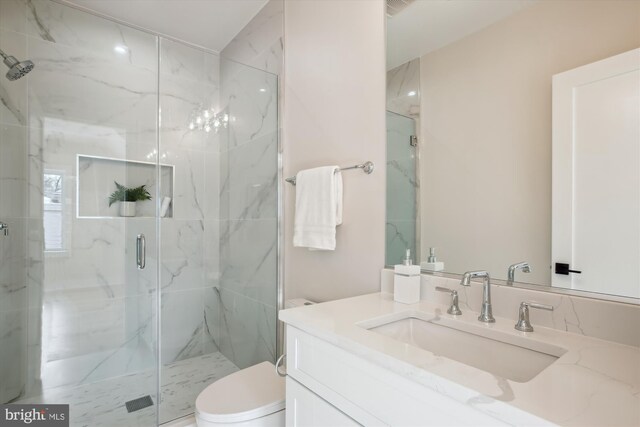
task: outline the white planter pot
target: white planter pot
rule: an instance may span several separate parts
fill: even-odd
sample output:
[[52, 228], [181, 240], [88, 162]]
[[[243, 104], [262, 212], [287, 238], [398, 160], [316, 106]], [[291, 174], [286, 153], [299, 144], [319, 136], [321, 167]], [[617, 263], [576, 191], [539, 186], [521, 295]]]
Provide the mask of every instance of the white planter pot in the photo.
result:
[[123, 217], [135, 217], [136, 215], [136, 202], [130, 202], [122, 201], [124, 202], [120, 202], [120, 216]]

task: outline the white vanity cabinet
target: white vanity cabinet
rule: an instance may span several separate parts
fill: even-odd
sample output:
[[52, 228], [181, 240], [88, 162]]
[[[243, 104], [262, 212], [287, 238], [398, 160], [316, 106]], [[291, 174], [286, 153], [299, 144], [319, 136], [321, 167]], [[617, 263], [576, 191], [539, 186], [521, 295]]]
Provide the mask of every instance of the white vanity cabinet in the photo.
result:
[[499, 420], [430, 389], [400, 376], [384, 368], [301, 330], [287, 325], [287, 426], [350, 426], [354, 425], [377, 426], [480, 426], [507, 425]]
[[316, 427], [330, 426], [335, 427], [360, 426], [360, 424], [320, 397], [290, 377], [286, 380], [287, 400], [286, 404], [287, 410], [287, 418], [286, 422], [287, 426], [304, 427]]

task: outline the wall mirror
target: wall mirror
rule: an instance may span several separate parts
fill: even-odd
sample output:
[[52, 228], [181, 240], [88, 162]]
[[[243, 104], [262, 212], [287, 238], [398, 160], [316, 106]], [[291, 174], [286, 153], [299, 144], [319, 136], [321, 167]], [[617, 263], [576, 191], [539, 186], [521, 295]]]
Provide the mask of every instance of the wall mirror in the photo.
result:
[[591, 1], [479, 0], [408, 0], [387, 2], [387, 176], [386, 265], [399, 264], [409, 248], [414, 262], [422, 265], [423, 270], [457, 274], [476, 269], [488, 270], [492, 277], [517, 286], [527, 283], [557, 289], [623, 297], [624, 301], [639, 303], [640, 291], [640, 1], [595, 0]]

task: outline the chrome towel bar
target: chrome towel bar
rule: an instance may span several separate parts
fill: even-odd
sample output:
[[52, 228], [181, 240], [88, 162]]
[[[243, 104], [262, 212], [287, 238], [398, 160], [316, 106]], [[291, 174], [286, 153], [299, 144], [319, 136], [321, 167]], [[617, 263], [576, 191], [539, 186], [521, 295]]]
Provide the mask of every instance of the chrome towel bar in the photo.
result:
[[[353, 169], [361, 169], [367, 174], [371, 174], [374, 170], [374, 163], [370, 161], [366, 161], [365, 163], [344, 167], [340, 167], [337, 171], [341, 171]], [[296, 185], [296, 177], [294, 176], [295, 177], [290, 177], [285, 179], [285, 181], [290, 183], [294, 185]]]

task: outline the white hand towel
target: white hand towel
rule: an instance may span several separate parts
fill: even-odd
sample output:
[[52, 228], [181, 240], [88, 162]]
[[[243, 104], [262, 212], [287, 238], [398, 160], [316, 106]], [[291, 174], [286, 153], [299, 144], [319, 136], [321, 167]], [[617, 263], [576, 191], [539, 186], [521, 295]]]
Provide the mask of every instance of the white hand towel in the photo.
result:
[[294, 233], [293, 242], [295, 247], [306, 247], [312, 250], [335, 250], [336, 244], [336, 227], [342, 223], [342, 177], [338, 166], [328, 166], [300, 171], [296, 176], [296, 195]]

